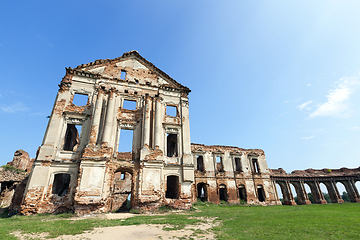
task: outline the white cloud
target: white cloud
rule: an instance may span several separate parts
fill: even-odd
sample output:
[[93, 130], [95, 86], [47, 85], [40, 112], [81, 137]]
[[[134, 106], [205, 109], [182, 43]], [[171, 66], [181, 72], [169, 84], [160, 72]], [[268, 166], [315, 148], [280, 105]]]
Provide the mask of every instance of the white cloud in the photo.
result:
[[312, 84], [308, 83], [310, 84], [305, 85], [308, 87], [312, 86]]
[[301, 140], [308, 140], [314, 138], [316, 136], [309, 136], [305, 137], [302, 137]]
[[335, 89], [330, 90], [328, 95], [326, 95], [327, 99], [327, 102], [320, 104], [314, 112], [309, 115], [310, 118], [314, 117], [325, 116], [330, 116], [347, 117], [350, 115], [349, 108], [349, 101], [350, 96], [354, 91], [354, 86], [359, 85], [360, 81], [357, 77], [345, 77], [334, 83], [338, 84]]
[[16, 103], [9, 105], [0, 105], [0, 110], [3, 112], [8, 113], [12, 113], [25, 111], [29, 110], [24, 104], [20, 102], [16, 102]]
[[312, 103], [311, 99], [310, 101], [304, 103], [296, 107], [299, 108], [301, 110], [303, 110], [305, 107], [306, 110], [310, 110], [312, 108], [308, 107], [307, 106]]
[[[284, 102], [284, 103], [288, 103], [290, 101], [287, 100], [285, 101]], [[0, 94], [0, 96], [1, 96], [1, 95]]]
[[351, 130], [360, 131], [360, 127], [359, 126], [356, 126], [348, 128]]

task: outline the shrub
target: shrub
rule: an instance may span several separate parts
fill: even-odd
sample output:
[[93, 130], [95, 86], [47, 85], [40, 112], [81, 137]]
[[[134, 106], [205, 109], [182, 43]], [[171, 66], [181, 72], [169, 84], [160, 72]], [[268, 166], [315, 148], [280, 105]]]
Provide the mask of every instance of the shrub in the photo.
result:
[[5, 171], [17, 172], [18, 173], [25, 172], [24, 170], [16, 168], [12, 166], [8, 165], [4, 165], [0, 167], [4, 168], [2, 169]]

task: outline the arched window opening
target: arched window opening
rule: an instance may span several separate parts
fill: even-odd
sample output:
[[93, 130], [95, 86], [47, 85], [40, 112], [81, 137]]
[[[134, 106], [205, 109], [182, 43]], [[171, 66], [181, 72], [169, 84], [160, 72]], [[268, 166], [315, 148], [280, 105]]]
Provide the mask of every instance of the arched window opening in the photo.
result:
[[258, 198], [260, 202], [264, 202], [266, 197], [265, 198], [265, 193], [263, 187], [260, 185], [257, 186]]
[[166, 194], [166, 198], [174, 199], [178, 199], [179, 197], [179, 178], [178, 176], [170, 175], [172, 176], [167, 176], [167, 183]]
[[196, 197], [202, 201], [207, 201], [207, 187], [205, 183], [199, 183], [197, 186], [198, 196]]
[[239, 197], [241, 201], [243, 201], [247, 202], [247, 196], [246, 189], [244, 185], [240, 185], [238, 189], [239, 193]]
[[53, 184], [52, 194], [55, 194], [61, 197], [65, 196], [68, 193], [70, 181], [70, 174], [66, 174], [62, 173], [60, 174], [55, 174]]
[[219, 193], [220, 201], [227, 201], [227, 191], [226, 186], [222, 184], [222, 185], [219, 186]]

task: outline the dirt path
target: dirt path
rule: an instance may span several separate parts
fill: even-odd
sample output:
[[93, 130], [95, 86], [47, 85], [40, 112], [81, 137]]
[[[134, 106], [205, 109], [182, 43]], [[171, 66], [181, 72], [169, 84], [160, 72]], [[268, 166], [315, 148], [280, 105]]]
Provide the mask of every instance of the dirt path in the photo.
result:
[[[56, 240], [83, 239], [99, 239], [112, 240], [116, 239], [137, 240], [167, 239], [214, 239], [214, 234], [210, 229], [214, 226], [220, 224], [212, 219], [206, 219], [206, 223], [200, 223], [195, 226], [189, 225], [181, 230], [164, 231], [163, 228], [166, 225], [156, 225], [152, 224], [148, 225], [142, 225], [120, 226], [97, 228], [91, 231], [76, 235], [63, 235], [56, 238]], [[100, 215], [100, 218], [115, 219], [122, 219], [131, 217], [135, 214], [125, 213], [113, 213], [109, 214]], [[46, 234], [35, 235], [23, 234], [20, 232], [14, 232], [13, 234], [20, 239], [46, 239]], [[83, 219], [83, 217], [77, 217], [72, 220]]]

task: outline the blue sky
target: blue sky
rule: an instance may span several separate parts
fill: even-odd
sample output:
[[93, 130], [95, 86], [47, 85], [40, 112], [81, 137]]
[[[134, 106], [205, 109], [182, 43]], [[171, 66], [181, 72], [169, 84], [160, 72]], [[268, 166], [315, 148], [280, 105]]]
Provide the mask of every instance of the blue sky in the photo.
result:
[[190, 88], [190, 114], [191, 140], [195, 143], [226, 145], [264, 149], [270, 168], [282, 167], [288, 172], [296, 169], [321, 168], [359, 167], [360, 144], [360, 28], [359, 1], [185, 1], [1, 1], [0, 6], [0, 114], [1, 150], [0, 166], [11, 160], [16, 149], [25, 149], [33, 158], [41, 143], [58, 89], [58, 85], [65, 73], [65, 67], [72, 67], [98, 59], [115, 58], [130, 50], [137, 50], [140, 54], [179, 82]]

